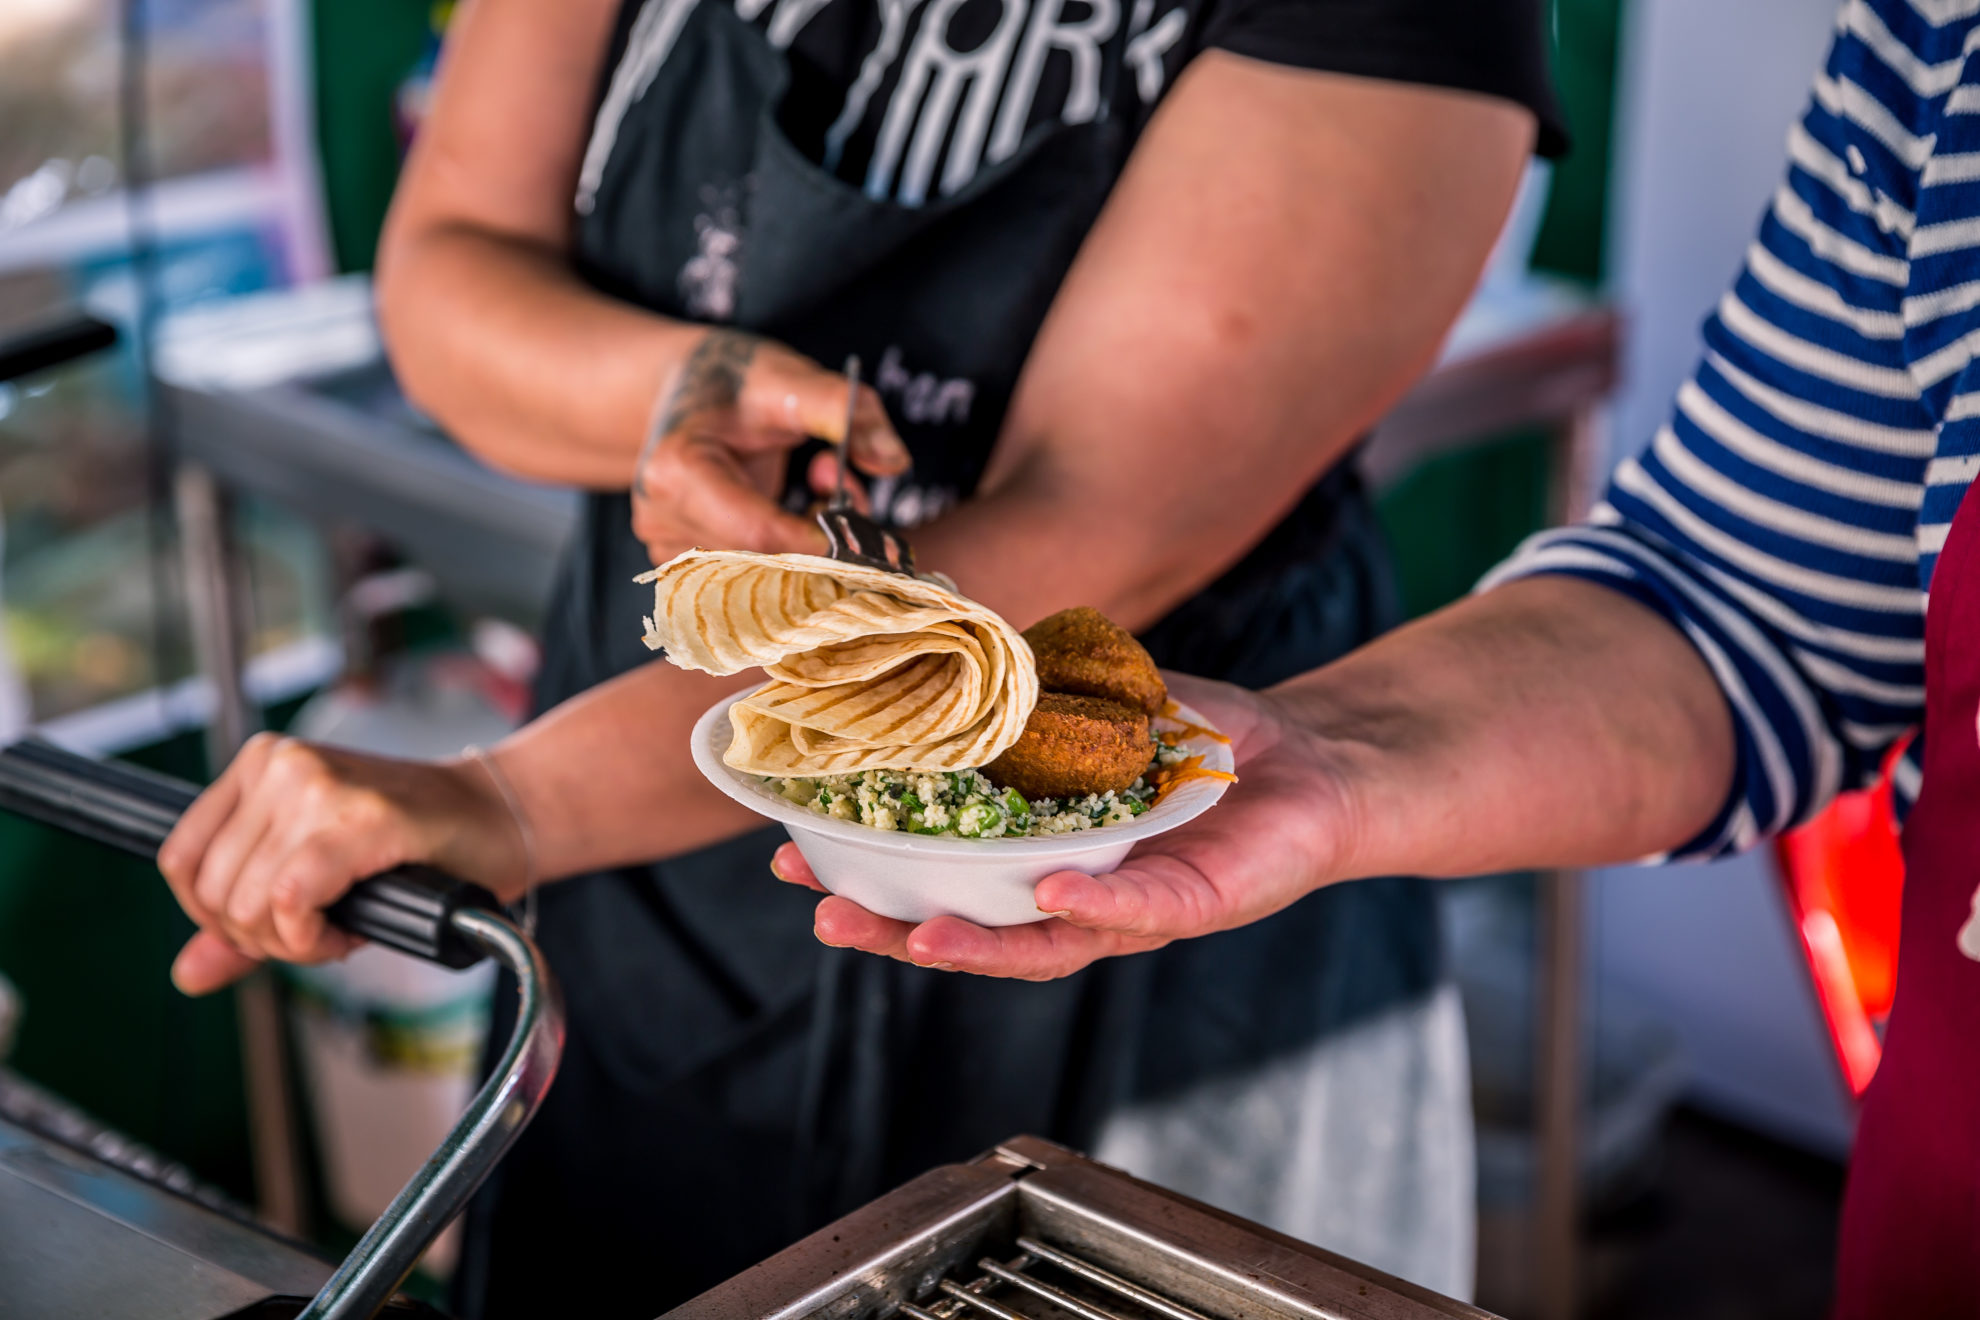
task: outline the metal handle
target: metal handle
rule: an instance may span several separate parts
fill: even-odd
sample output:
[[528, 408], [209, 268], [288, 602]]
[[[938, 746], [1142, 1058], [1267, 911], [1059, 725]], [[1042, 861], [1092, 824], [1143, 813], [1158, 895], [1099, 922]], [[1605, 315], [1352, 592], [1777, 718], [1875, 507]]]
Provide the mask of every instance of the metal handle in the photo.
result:
[[[0, 749], [0, 807], [140, 856], [152, 857], [199, 791], [193, 785], [126, 764], [93, 760], [32, 738]], [[426, 866], [404, 866], [360, 882], [326, 910], [328, 921], [346, 931], [430, 962], [457, 969], [474, 965], [488, 954], [479, 944], [455, 930], [451, 918], [463, 909], [498, 910], [498, 901], [484, 888], [454, 879]]]
[[[491, 894], [426, 867], [406, 867], [359, 883], [325, 915], [340, 928], [432, 962], [461, 968], [491, 956], [515, 976], [521, 993], [517, 1020], [502, 1057], [458, 1123], [348, 1256], [303, 1314], [304, 1320], [356, 1320], [373, 1315], [389, 1300], [445, 1225], [460, 1212], [534, 1115], [554, 1079], [565, 1037], [562, 999], [540, 949], [500, 913]], [[152, 857], [198, 790], [190, 784], [127, 765], [94, 761], [33, 739], [0, 748], [0, 808], [138, 855]]]
[[[182, 812], [201, 794], [193, 785], [118, 762], [91, 760], [33, 737], [0, 749], [0, 808], [143, 857], [153, 857]], [[324, 911], [334, 927], [447, 968], [470, 968], [487, 956], [481, 945], [454, 929], [452, 915], [466, 908], [499, 909], [495, 895], [428, 867], [398, 867], [357, 884]]]
[[564, 1041], [564, 1017], [560, 994], [538, 947], [500, 914], [464, 907], [451, 914], [451, 929], [514, 973], [521, 992], [516, 1024], [496, 1069], [436, 1151], [405, 1186], [326, 1283], [298, 1320], [357, 1320], [374, 1315], [396, 1291], [438, 1234], [462, 1209], [530, 1121], [554, 1079]]
[[848, 383], [848, 398], [845, 416], [845, 424], [838, 452], [835, 456], [836, 474], [836, 488], [830, 507], [836, 510], [846, 510], [852, 507], [849, 491], [849, 472], [852, 452], [851, 448], [861, 381], [861, 365], [859, 357], [855, 354], [847, 356], [844, 373]]
[[0, 384], [85, 357], [117, 344], [118, 333], [114, 326], [92, 316], [72, 315], [0, 338]]

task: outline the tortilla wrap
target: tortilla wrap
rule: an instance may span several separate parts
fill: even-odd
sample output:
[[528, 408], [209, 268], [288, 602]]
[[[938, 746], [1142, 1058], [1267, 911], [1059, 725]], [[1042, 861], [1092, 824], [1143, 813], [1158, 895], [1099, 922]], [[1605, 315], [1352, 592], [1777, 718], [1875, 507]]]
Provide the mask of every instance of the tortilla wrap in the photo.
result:
[[960, 770], [986, 765], [1018, 740], [1038, 698], [1035, 658], [1023, 637], [997, 614], [938, 583], [808, 555], [692, 550], [637, 578], [655, 586], [655, 613], [646, 619], [645, 643], [679, 667], [723, 676], [761, 667], [771, 682], [730, 709], [735, 737], [723, 760], [745, 774], [816, 777], [875, 769]]

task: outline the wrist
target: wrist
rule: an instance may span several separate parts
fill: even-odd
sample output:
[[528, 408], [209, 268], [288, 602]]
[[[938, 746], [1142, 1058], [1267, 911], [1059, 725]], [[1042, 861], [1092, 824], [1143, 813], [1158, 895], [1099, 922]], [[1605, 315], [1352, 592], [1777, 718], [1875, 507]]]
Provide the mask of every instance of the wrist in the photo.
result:
[[458, 806], [451, 830], [431, 849], [435, 865], [458, 878], [481, 884], [506, 904], [520, 899], [537, 881], [535, 846], [528, 818], [490, 754], [472, 746], [459, 757], [438, 767], [448, 780]]
[[1380, 806], [1388, 756], [1384, 748], [1357, 730], [1351, 716], [1316, 694], [1273, 694], [1281, 708], [1290, 758], [1306, 777], [1300, 793], [1315, 806], [1303, 816], [1308, 835], [1301, 853], [1311, 858], [1317, 873], [1315, 887], [1336, 882], [1402, 873], [1409, 869], [1384, 826], [1393, 823], [1394, 813]]

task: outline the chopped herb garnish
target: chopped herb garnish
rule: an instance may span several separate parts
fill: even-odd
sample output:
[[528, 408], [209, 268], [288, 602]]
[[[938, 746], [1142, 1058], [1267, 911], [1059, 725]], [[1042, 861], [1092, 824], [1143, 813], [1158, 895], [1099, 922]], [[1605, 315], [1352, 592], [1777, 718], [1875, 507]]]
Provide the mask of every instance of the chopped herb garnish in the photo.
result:
[[[1144, 776], [1126, 790], [1062, 801], [1050, 798], [1029, 799], [1018, 789], [995, 785], [978, 770], [927, 772], [883, 770], [816, 778], [768, 778], [765, 783], [789, 800], [806, 805], [816, 812], [880, 828], [917, 834], [989, 839], [1057, 834], [1104, 827], [1140, 816], [1152, 806], [1156, 793]], [[1168, 763], [1169, 749], [1159, 747], [1149, 772]]]

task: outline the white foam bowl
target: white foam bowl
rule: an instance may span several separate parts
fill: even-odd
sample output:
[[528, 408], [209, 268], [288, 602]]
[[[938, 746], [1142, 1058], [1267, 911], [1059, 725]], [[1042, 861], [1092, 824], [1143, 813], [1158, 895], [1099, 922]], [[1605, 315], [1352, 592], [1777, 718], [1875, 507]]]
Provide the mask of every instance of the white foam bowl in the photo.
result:
[[[1032, 898], [1037, 882], [1061, 870], [1103, 875], [1114, 870], [1136, 844], [1178, 827], [1212, 807], [1230, 784], [1210, 777], [1185, 780], [1154, 807], [1129, 822], [1061, 835], [999, 839], [967, 839], [886, 831], [825, 816], [781, 796], [758, 776], [736, 771], [721, 760], [733, 739], [728, 707], [749, 693], [740, 693], [717, 704], [699, 719], [692, 734], [692, 755], [699, 770], [728, 797], [784, 826], [825, 888], [881, 915], [914, 923], [950, 914], [987, 927], [1020, 925], [1045, 919]], [[1204, 768], [1230, 772], [1234, 766], [1230, 746], [1199, 734], [1183, 744], [1193, 754], [1202, 752]], [[1177, 722], [1206, 723], [1188, 707], [1178, 707]]]

